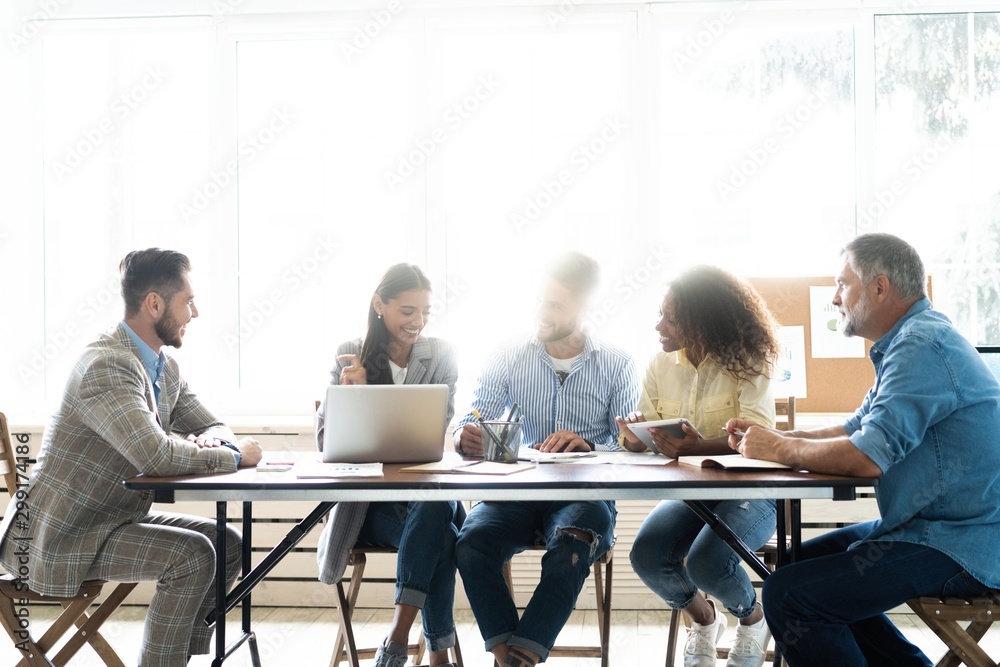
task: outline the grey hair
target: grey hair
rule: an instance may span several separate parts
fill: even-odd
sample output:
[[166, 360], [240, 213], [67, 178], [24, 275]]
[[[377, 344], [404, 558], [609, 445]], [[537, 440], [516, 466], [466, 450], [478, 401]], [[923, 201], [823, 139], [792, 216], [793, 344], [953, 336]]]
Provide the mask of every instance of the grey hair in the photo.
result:
[[879, 275], [885, 275], [902, 300], [908, 301], [926, 298], [926, 275], [924, 265], [915, 248], [899, 237], [885, 233], [868, 233], [856, 237], [842, 249], [841, 254], [847, 256], [847, 262], [858, 275], [864, 285], [868, 284]]

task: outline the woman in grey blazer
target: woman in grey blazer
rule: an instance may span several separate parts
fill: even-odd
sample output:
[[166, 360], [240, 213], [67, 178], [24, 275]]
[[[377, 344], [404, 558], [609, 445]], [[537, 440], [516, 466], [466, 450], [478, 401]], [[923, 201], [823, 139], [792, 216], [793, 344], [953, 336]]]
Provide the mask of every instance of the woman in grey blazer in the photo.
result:
[[[398, 548], [395, 611], [391, 630], [376, 654], [375, 667], [401, 667], [406, 664], [409, 631], [419, 610], [427, 643], [431, 667], [447, 667], [448, 649], [455, 645], [453, 607], [456, 567], [453, 547], [465, 515], [461, 502], [338, 503], [333, 509], [322, 534], [318, 548], [319, 580], [333, 585], [344, 576], [349, 551], [355, 544]], [[399, 263], [389, 268], [371, 299], [366, 337], [343, 343], [337, 350], [337, 362], [331, 372], [331, 384], [448, 384], [450, 391], [445, 426], [453, 417], [457, 365], [451, 346], [441, 340], [420, 335], [430, 313], [431, 283], [417, 266]], [[320, 406], [317, 417], [317, 447], [324, 447], [324, 406]]]

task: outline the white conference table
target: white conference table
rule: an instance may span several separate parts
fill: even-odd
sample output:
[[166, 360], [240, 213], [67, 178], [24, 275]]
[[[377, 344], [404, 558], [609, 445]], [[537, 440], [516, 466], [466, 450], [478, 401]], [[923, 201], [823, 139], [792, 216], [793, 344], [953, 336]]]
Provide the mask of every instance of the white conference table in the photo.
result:
[[[326, 479], [298, 479], [295, 472], [261, 472], [246, 468], [230, 474], [171, 477], [137, 477], [124, 481], [126, 488], [151, 494], [156, 502], [207, 501], [216, 502], [218, 553], [225, 553], [228, 502], [243, 502], [243, 578], [227, 595], [224, 559], [217, 559], [216, 584], [217, 609], [205, 622], [210, 623], [242, 603], [242, 636], [227, 646], [225, 623], [217, 623], [214, 667], [218, 667], [245, 642], [249, 642], [253, 665], [261, 665], [251, 626], [251, 591], [339, 501], [385, 501], [578, 500], [682, 500], [744, 559], [763, 579], [770, 571], [706, 505], [706, 501], [730, 499], [762, 499], [791, 500], [791, 559], [796, 554], [800, 538], [800, 500], [805, 499], [854, 500], [857, 489], [874, 485], [871, 479], [775, 470], [739, 472], [693, 467], [664, 459], [663, 465], [592, 464], [541, 464], [511, 475], [487, 475], [452, 473], [429, 474], [400, 472], [401, 464], [385, 464], [382, 477]], [[250, 566], [252, 503], [260, 501], [317, 501], [317, 508], [295, 525], [255, 568]], [[784, 503], [778, 502], [778, 545], [786, 545]], [[779, 566], [790, 560], [783, 547], [779, 549]]]

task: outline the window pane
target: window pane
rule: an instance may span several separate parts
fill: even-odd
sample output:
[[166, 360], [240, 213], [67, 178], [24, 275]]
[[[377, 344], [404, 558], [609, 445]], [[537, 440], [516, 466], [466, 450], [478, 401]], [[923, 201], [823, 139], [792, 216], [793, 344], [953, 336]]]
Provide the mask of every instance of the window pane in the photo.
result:
[[638, 228], [633, 199], [638, 166], [632, 162], [640, 130], [634, 109], [629, 103], [630, 78], [624, 75], [631, 46], [630, 28], [618, 16], [554, 27], [535, 19], [500, 28], [478, 24], [434, 29], [428, 36], [429, 92], [436, 123], [445, 138], [428, 163], [429, 183], [440, 188], [440, 200], [428, 205], [446, 221], [447, 268], [454, 285], [463, 287], [448, 306], [448, 335], [457, 341], [475, 341], [462, 346], [461, 387], [470, 392], [487, 356], [504, 341], [534, 332], [534, 315], [545, 265], [558, 255], [574, 248], [598, 259], [605, 283], [596, 303], [615, 297], [614, 313], [591, 317], [590, 327], [601, 339], [624, 346], [623, 335], [632, 330], [622, 312], [629, 300], [613, 294], [614, 281], [634, 258], [626, 256], [630, 231]]
[[[663, 21], [658, 31], [660, 77], [656, 85], [660, 111], [655, 119], [657, 136], [656, 220], [654, 233], [691, 262], [719, 262], [744, 274], [815, 275], [819, 267], [832, 266], [831, 253], [853, 229], [855, 193], [855, 119], [853, 93], [853, 33], [850, 25], [765, 27], [747, 26], [747, 19], [726, 13], [727, 23], [717, 16], [701, 21]], [[713, 34], [707, 27], [713, 19], [720, 28]]]
[[420, 118], [414, 109], [413, 82], [420, 74], [410, 66], [415, 49], [407, 31], [382, 35], [381, 39], [359, 57], [346, 60], [336, 39], [240, 41], [238, 45], [238, 144], [232, 149], [239, 166], [239, 314], [225, 329], [228, 354], [239, 354], [239, 394], [241, 406], [258, 405], [262, 410], [300, 413], [322, 394], [339, 343], [363, 335], [369, 300], [385, 268], [398, 261], [424, 261], [422, 211], [404, 196], [391, 196], [382, 174], [392, 167]]
[[876, 167], [877, 187], [874, 201], [866, 202], [863, 226], [899, 234], [917, 245], [934, 280], [933, 294], [936, 307], [949, 315], [969, 338], [978, 343], [1000, 342], [998, 275], [1000, 271], [1000, 194], [996, 191], [1000, 175], [1000, 113], [996, 75], [1000, 66], [1000, 34], [998, 14], [918, 14], [876, 16], [877, 113], [876, 118]]
[[[84, 346], [123, 317], [116, 266], [131, 249], [156, 245], [188, 252], [196, 267], [211, 264], [207, 230], [179, 224], [178, 204], [184, 199], [189, 172], [204, 172], [209, 118], [193, 100], [206, 98], [210, 89], [206, 64], [211, 47], [206, 32], [190, 24], [183, 27], [133, 25], [123, 30], [49, 26], [44, 37], [40, 69], [43, 171], [43, 301], [33, 305], [44, 323], [42, 334], [15, 360], [23, 386], [13, 394], [9, 411], [47, 412], [60, 397], [68, 374]], [[190, 357], [207, 360], [210, 326], [193, 329]], [[210, 300], [211, 281], [206, 279], [198, 295]], [[184, 34], [185, 49], [177, 49], [177, 34]]]

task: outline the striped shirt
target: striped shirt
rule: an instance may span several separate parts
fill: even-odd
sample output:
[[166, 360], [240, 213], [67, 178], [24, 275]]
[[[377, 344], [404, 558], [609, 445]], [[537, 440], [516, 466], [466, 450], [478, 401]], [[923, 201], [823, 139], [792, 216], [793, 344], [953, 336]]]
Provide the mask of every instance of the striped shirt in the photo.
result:
[[[535, 337], [503, 348], [493, 356], [480, 376], [472, 405], [485, 420], [502, 418], [515, 401], [520, 405], [524, 418], [521, 434], [521, 445], [536, 445], [558, 430], [568, 430], [580, 436], [599, 450], [615, 451], [620, 449], [617, 442], [619, 430], [615, 421], [616, 416], [624, 416], [635, 410], [639, 397], [639, 385], [633, 359], [618, 348], [600, 343], [585, 334], [584, 351], [575, 360], [568, 376], [561, 383], [543, 343]], [[460, 422], [456, 430], [476, 421], [471, 411]]]

